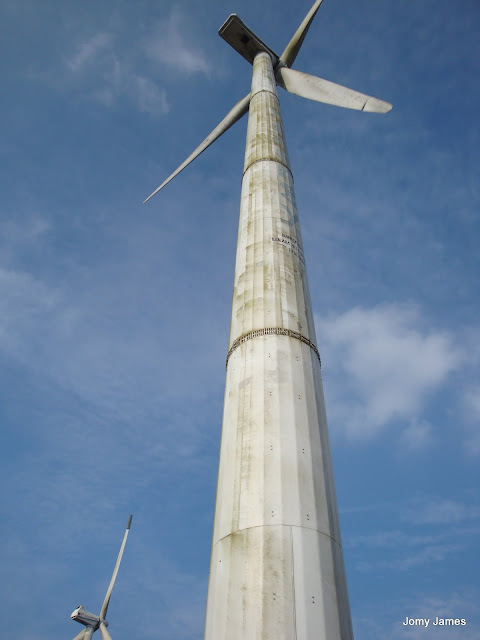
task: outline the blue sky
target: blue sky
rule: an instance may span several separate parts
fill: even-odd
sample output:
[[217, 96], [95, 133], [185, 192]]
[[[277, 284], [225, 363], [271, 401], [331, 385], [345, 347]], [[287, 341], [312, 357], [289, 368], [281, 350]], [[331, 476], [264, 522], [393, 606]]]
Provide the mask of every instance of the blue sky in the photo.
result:
[[[244, 0], [101, 2], [2, 0], [0, 15], [4, 33], [1, 45], [2, 105], [0, 253], [1, 503], [1, 605], [4, 636], [25, 640], [72, 638], [80, 629], [68, 616], [80, 602], [93, 611], [101, 606], [129, 513], [134, 512], [132, 530], [109, 611], [113, 639], [196, 640], [202, 638], [213, 515], [246, 117], [145, 206], [139, 203], [195, 148], [250, 86], [250, 66], [215, 33], [228, 15], [234, 11], [279, 54], [310, 7], [310, 1]], [[357, 640], [433, 638], [472, 640], [480, 635], [478, 568], [480, 423], [479, 214], [480, 9], [477, 0], [435, 0], [325, 0], [294, 67], [392, 102], [394, 111], [383, 116], [336, 109], [280, 92], [280, 97], [295, 183], [323, 372], [354, 628]], [[405, 629], [404, 618], [438, 616], [467, 618], [468, 626], [454, 629]]]

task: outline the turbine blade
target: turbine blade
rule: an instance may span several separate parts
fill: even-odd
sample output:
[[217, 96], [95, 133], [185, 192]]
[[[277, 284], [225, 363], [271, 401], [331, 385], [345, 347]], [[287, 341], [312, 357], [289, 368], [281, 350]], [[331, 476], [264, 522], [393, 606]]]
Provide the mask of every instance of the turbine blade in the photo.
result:
[[86, 629], [82, 629], [80, 633], [76, 636], [75, 637], [73, 640], [84, 640], [86, 631]]
[[388, 113], [392, 108], [392, 104], [356, 91], [343, 86], [318, 77], [284, 67], [282, 67], [277, 70], [275, 75], [278, 85], [289, 92], [302, 97], [332, 105], [363, 111], [379, 113]]
[[250, 93], [237, 103], [210, 134], [180, 166], [153, 192], [145, 199], [143, 203], [147, 202], [151, 198], [157, 193], [195, 159], [244, 115], [249, 110], [250, 97]]
[[86, 628], [84, 634], [84, 640], [91, 640], [94, 630], [94, 628], [90, 626]]
[[101, 633], [102, 639], [103, 640], [112, 640], [112, 638], [110, 634], [107, 629], [106, 624], [105, 626], [104, 622], [101, 622], [99, 628]]
[[125, 532], [118, 557], [116, 562], [112, 576], [101, 610], [99, 618], [103, 620], [105, 619], [111, 595], [115, 582], [124, 551], [127, 539], [131, 524], [132, 519], [132, 515], [130, 515]]
[[284, 63], [287, 67], [291, 67], [297, 56], [309, 28], [323, 0], [316, 0], [308, 13], [297, 30], [280, 57], [280, 61]]

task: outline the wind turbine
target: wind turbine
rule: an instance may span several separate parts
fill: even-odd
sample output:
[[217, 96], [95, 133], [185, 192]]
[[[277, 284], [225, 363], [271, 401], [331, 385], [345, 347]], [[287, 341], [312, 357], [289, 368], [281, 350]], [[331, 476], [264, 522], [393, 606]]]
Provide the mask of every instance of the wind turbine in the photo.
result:
[[74, 610], [71, 615], [71, 619], [86, 626], [73, 640], [90, 640], [94, 632], [99, 628], [103, 639], [101, 640], [112, 640], [111, 636], [107, 628], [108, 624], [106, 616], [112, 592], [124, 551], [132, 520], [132, 515], [130, 515], [112, 576], [110, 583], [108, 587], [104, 601], [99, 616], [85, 610], [82, 604]]
[[[321, 78], [291, 69], [313, 20], [323, 0], [316, 0], [280, 57], [276, 54], [233, 13], [219, 30], [219, 35], [249, 62], [253, 64], [255, 56], [262, 52], [268, 53], [271, 58], [276, 84], [289, 92], [302, 97], [336, 106], [369, 112], [386, 113], [392, 109], [392, 105], [386, 102]], [[227, 115], [193, 152], [163, 183], [144, 200], [144, 204], [157, 193], [216, 140], [248, 112], [252, 95], [250, 91], [244, 98], [237, 102]]]
[[219, 34], [253, 66], [251, 91], [237, 103], [215, 129], [177, 169], [147, 199], [152, 197], [249, 110], [236, 260], [217, 491], [205, 628], [205, 640], [244, 640], [248, 638], [284, 640], [353, 640], [353, 636], [320, 367], [296, 202], [276, 87], [312, 100], [363, 111], [386, 113], [393, 107], [389, 103], [314, 76], [291, 69], [322, 0], [315, 2], [280, 57], [233, 13], [219, 30]]

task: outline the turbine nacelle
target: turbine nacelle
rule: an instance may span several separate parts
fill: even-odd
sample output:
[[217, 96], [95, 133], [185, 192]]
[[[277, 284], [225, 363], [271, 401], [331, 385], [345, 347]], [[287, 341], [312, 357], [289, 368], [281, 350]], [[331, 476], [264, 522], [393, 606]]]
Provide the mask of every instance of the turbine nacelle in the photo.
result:
[[85, 626], [93, 626], [95, 631], [99, 627], [101, 622], [103, 622], [107, 628], [109, 623], [105, 620], [102, 620], [99, 616], [90, 612], [85, 609], [82, 604], [73, 611], [71, 615], [71, 619]]
[[280, 64], [280, 57], [271, 49], [252, 31], [248, 27], [236, 14], [231, 14], [219, 30], [219, 35], [243, 57], [252, 65], [257, 54], [261, 52], [266, 52], [271, 56], [274, 69]]

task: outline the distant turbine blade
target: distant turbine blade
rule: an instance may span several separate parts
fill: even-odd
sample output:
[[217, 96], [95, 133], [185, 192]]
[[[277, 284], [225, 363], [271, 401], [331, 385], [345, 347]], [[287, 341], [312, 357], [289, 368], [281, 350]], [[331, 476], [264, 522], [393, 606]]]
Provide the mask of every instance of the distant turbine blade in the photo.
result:
[[101, 610], [100, 615], [100, 619], [105, 619], [111, 595], [113, 589], [120, 565], [125, 547], [126, 542], [130, 528], [132, 520], [132, 515], [130, 515], [120, 550], [112, 576]]
[[284, 63], [287, 67], [291, 67], [296, 58], [303, 43], [304, 39], [313, 20], [323, 0], [316, 0], [308, 13], [280, 57], [280, 61]]
[[91, 640], [94, 630], [94, 628], [92, 627], [87, 627], [84, 632], [84, 637], [83, 635], [84, 640]]
[[183, 170], [187, 166], [243, 116], [248, 112], [250, 100], [250, 93], [236, 104], [219, 124], [210, 134], [180, 166], [150, 195], [145, 199], [143, 203], [147, 202], [151, 198]]
[[110, 634], [107, 629], [106, 624], [105, 626], [104, 622], [101, 622], [99, 628], [101, 633], [102, 639], [103, 640], [112, 640], [112, 638]]
[[75, 637], [73, 640], [84, 640], [86, 632], [86, 629], [82, 629], [80, 633], [76, 636]]
[[277, 70], [275, 75], [277, 84], [289, 92], [302, 97], [316, 101], [337, 106], [369, 112], [382, 113], [388, 113], [392, 108], [392, 104], [356, 91], [343, 86], [318, 77], [284, 67], [282, 67]]

